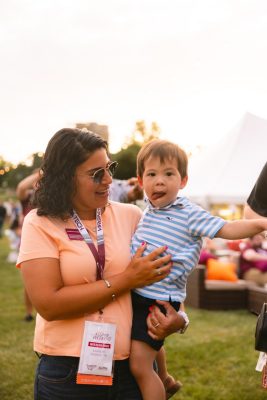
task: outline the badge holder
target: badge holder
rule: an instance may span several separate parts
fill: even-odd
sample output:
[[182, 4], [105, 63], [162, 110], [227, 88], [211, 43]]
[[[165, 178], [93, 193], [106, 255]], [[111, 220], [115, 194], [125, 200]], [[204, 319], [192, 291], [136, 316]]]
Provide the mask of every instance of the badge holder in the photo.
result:
[[[115, 339], [116, 325], [103, 322], [103, 310], [99, 310], [99, 322], [86, 321], [85, 324], [81, 352], [76, 380], [77, 384], [108, 385], [112, 385], [113, 377], [113, 359]], [[108, 281], [102, 278], [105, 264], [105, 256], [104, 235], [101, 216], [101, 209], [97, 208], [96, 214], [97, 250], [87, 230], [80, 219], [77, 213], [73, 210], [72, 218], [79, 232], [91, 251], [96, 261], [97, 273], [97, 280], [102, 279], [108, 288], [112, 287]], [[113, 294], [111, 299], [115, 300], [115, 294]]]
[[116, 325], [99, 321], [100, 322], [85, 321], [85, 326], [83, 338], [82, 347], [77, 376], [76, 381], [77, 384], [106, 385], [111, 386], [113, 381], [113, 359], [115, 339]]

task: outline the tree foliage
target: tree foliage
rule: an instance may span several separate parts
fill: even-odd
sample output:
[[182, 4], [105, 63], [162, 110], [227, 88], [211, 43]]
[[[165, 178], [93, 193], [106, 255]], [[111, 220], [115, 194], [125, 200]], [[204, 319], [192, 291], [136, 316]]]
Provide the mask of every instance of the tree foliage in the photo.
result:
[[144, 120], [137, 120], [135, 124], [135, 128], [131, 136], [126, 141], [125, 145], [128, 146], [134, 143], [141, 145], [153, 139], [159, 138], [160, 133], [160, 129], [157, 123], [156, 122], [152, 122], [149, 128], [148, 126], [147, 128], [146, 124]]
[[7, 162], [0, 156], [0, 187], [7, 188], [16, 188], [17, 184], [23, 179], [32, 173], [36, 169], [40, 167], [42, 159], [42, 153], [33, 153], [25, 163], [24, 162], [20, 163], [16, 166], [12, 165], [11, 163]]
[[113, 153], [111, 159], [118, 161], [118, 169], [117, 167], [115, 178], [122, 179], [128, 179], [132, 177], [136, 176], [136, 158], [141, 146], [137, 143], [132, 143], [134, 144], [130, 144], [127, 148], [121, 149], [118, 153], [114, 154]]
[[156, 122], [152, 122], [150, 128], [147, 128], [146, 124], [144, 120], [140, 120], [135, 123], [135, 128], [132, 134], [126, 141], [122, 149], [118, 153], [112, 154], [112, 160], [118, 161], [119, 165], [117, 169], [115, 177], [119, 179], [128, 179], [136, 175], [136, 158], [139, 151], [142, 145], [143, 144], [153, 139], [159, 138], [160, 132], [159, 127]]

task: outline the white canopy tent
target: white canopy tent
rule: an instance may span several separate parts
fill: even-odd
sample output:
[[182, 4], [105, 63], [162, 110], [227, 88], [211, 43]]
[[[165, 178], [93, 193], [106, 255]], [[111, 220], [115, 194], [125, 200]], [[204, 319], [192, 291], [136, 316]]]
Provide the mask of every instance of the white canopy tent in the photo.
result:
[[230, 204], [244, 204], [263, 166], [267, 160], [267, 120], [248, 113], [246, 113], [236, 127], [217, 144], [204, 150], [197, 155], [191, 157], [189, 161], [189, 178], [187, 186], [181, 193], [206, 208], [213, 204], [225, 203]]

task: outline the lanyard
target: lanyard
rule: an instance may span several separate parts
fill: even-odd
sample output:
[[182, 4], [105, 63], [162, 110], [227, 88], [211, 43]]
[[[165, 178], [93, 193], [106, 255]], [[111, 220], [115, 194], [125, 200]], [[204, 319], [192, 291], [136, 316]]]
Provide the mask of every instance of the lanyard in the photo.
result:
[[103, 279], [103, 274], [105, 263], [105, 255], [104, 238], [104, 234], [102, 225], [101, 210], [99, 207], [96, 211], [96, 224], [97, 244], [98, 248], [97, 250], [94, 244], [89, 233], [81, 221], [75, 210], [73, 210], [73, 214], [72, 216], [73, 220], [84, 240], [90, 249], [94, 257], [96, 262], [97, 272], [97, 280]]

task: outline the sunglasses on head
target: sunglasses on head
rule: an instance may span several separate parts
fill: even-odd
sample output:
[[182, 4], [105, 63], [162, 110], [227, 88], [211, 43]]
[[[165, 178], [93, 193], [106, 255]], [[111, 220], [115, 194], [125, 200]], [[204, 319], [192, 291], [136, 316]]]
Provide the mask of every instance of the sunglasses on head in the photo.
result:
[[91, 175], [90, 176], [92, 179], [94, 183], [100, 184], [104, 178], [105, 172], [106, 171], [108, 172], [110, 176], [113, 176], [118, 165], [118, 162], [114, 161], [115, 162], [111, 162], [106, 168], [101, 168], [97, 170]]

